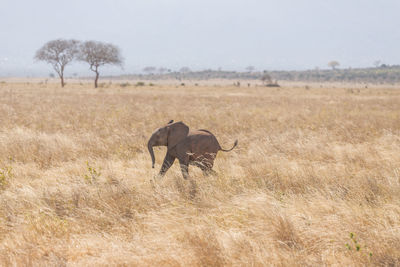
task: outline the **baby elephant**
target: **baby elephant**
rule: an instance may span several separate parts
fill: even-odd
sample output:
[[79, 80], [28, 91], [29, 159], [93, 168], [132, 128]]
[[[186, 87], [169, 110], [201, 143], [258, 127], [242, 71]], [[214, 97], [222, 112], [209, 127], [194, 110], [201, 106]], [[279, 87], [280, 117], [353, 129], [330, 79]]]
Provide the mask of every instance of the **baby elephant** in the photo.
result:
[[200, 130], [190, 131], [188, 126], [181, 122], [175, 122], [174, 124], [172, 119], [167, 125], [158, 129], [153, 133], [148, 142], [148, 149], [150, 153], [152, 161], [152, 168], [154, 168], [155, 160], [153, 149], [153, 146], [167, 146], [167, 152], [159, 174], [162, 178], [177, 157], [181, 167], [182, 174], [186, 180], [188, 176], [188, 168], [189, 164], [195, 165], [201, 169], [206, 176], [212, 171], [213, 163], [218, 151], [230, 152], [237, 145], [238, 141], [236, 140], [232, 148], [228, 150], [222, 149], [216, 138], [211, 132], [202, 129]]

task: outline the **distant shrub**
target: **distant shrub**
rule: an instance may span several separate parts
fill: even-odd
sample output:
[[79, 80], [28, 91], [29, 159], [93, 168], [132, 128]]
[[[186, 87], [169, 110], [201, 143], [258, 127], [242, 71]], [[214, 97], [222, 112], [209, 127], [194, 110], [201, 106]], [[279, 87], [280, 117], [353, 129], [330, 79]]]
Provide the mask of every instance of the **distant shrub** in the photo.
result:
[[130, 83], [126, 82], [125, 83], [121, 83], [120, 86], [120, 87], [124, 87], [122, 88], [130, 86]]
[[155, 84], [151, 83], [149, 83], [149, 86], [155, 86]]
[[279, 87], [281, 86], [277, 83], [269, 83], [264, 86], [268, 87]]
[[181, 86], [185, 86], [185, 83], [181, 83]]
[[138, 82], [134, 85], [137, 86], [145, 86], [145, 83], [143, 82]]

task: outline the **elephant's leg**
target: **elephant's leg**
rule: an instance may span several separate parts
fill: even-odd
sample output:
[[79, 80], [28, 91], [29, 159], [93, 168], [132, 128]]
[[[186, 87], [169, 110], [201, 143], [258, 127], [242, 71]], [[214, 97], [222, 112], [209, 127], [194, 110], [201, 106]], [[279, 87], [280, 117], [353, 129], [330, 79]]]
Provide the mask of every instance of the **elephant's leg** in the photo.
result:
[[189, 174], [188, 172], [189, 162], [189, 158], [187, 157], [186, 159], [186, 157], [182, 159], [179, 159], [181, 169], [182, 173], [184, 179], [187, 179]]
[[215, 175], [217, 175], [217, 171], [216, 173], [212, 168], [212, 164], [211, 166], [209, 165], [201, 165], [200, 168], [202, 171], [204, 176]]
[[204, 176], [215, 175], [216, 175], [216, 172], [213, 170], [212, 169], [215, 157], [213, 154], [208, 154], [203, 160], [201, 164], [199, 166], [202, 171]]
[[172, 165], [176, 158], [168, 153], [167, 153], [164, 160], [161, 168], [159, 174], [160, 177], [163, 177], [168, 170]]

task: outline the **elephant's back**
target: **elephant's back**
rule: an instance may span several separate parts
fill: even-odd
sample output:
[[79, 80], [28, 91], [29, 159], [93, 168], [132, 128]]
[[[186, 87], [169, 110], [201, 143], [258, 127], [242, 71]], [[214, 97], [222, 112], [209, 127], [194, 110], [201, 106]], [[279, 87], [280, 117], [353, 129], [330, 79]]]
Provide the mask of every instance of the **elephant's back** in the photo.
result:
[[206, 130], [195, 130], [197, 131], [193, 131], [189, 132], [188, 137], [190, 141], [192, 148], [192, 153], [199, 153], [204, 152], [213, 153], [217, 153], [220, 147], [218, 142], [214, 135], [210, 132]]
[[193, 132], [198, 132], [198, 134], [208, 134], [214, 136], [211, 132], [205, 129], [200, 129]]

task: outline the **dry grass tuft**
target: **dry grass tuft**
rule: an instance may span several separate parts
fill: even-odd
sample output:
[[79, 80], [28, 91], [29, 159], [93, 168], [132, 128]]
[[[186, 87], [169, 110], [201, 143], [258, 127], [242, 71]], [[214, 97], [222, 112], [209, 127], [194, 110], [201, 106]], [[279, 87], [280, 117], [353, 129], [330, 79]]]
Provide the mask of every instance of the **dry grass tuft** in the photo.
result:
[[[400, 260], [400, 92], [395, 88], [362, 89], [356, 94], [349, 94], [349, 88], [317, 88], [306, 90], [302, 87], [284, 87], [279, 89], [199, 86], [180, 87], [161, 85], [140, 87], [112, 85], [96, 90], [85, 84], [70, 84], [62, 90], [53, 84], [22, 83], [8, 82], [0, 85], [0, 265], [75, 265], [242, 266], [311, 266], [328, 265], [351, 266], [398, 266]], [[209, 129], [216, 135], [223, 147], [228, 147], [239, 138], [239, 147], [229, 153], [218, 153], [214, 168], [217, 174], [205, 178], [197, 168], [190, 167], [191, 180], [183, 180], [178, 164], [174, 164], [163, 179], [154, 179], [157, 170], [153, 170], [146, 147], [147, 140], [152, 131], [171, 119], [182, 120], [192, 127]], [[158, 169], [164, 156], [165, 148], [155, 149]]]
[[302, 247], [302, 241], [294, 227], [293, 223], [287, 218], [280, 216], [278, 216], [275, 220], [273, 219], [274, 223], [275, 233], [274, 232], [274, 237], [278, 243], [278, 244], [290, 249], [301, 249]]

